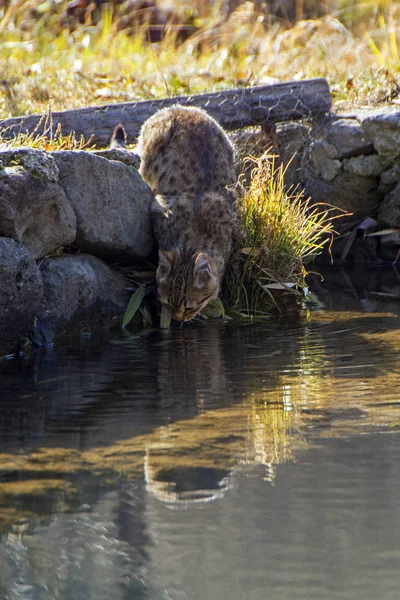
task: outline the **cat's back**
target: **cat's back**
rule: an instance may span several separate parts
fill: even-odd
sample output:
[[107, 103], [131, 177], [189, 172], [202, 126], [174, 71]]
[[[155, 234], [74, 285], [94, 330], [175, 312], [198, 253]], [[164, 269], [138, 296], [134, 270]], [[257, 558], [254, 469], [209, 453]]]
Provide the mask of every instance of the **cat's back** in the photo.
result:
[[176, 105], [169, 108], [163, 109], [148, 119], [143, 126], [140, 134], [138, 151], [141, 157], [140, 173], [156, 194], [178, 194], [184, 192], [196, 194], [212, 190], [216, 191], [235, 184], [236, 176], [233, 145], [226, 134], [216, 121], [199, 108]]

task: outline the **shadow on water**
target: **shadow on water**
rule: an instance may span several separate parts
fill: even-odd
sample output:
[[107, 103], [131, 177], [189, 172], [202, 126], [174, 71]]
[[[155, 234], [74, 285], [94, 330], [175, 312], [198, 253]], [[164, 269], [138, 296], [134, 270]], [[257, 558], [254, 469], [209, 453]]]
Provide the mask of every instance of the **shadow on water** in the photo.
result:
[[[321, 309], [291, 321], [281, 319], [254, 326], [213, 323], [177, 329], [105, 336], [103, 340], [82, 339], [80, 349], [49, 350], [27, 362], [2, 364], [0, 375], [1, 391], [0, 434], [0, 522], [4, 536], [0, 548], [0, 578], [7, 583], [7, 597], [52, 598], [51, 592], [63, 598], [187, 598], [179, 590], [169, 596], [151, 590], [148, 567], [149, 556], [158, 556], [165, 527], [174, 540], [171, 527], [177, 513], [169, 512], [163, 525], [155, 502], [176, 510], [222, 498], [222, 506], [228, 506], [237, 482], [252, 476], [264, 486], [274, 486], [280, 473], [296, 470], [295, 460], [313, 451], [324, 455], [325, 445], [350, 440], [361, 434], [366, 436], [399, 431], [400, 385], [400, 303], [388, 297], [378, 297], [374, 308], [343, 302], [344, 291], [336, 304], [329, 300], [329, 310]], [[329, 292], [327, 279], [318, 298]], [[216, 512], [223, 521], [227, 517], [219, 507]], [[17, 596], [22, 588], [31, 595]]]

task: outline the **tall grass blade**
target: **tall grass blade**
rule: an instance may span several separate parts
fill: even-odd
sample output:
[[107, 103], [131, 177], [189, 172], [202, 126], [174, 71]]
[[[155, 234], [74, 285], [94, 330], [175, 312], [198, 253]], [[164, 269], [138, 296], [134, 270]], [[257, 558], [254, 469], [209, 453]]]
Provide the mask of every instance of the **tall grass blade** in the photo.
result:
[[122, 324], [122, 328], [125, 329], [140, 308], [145, 292], [145, 286], [138, 286], [138, 287], [132, 296], [129, 302], [123, 318]]

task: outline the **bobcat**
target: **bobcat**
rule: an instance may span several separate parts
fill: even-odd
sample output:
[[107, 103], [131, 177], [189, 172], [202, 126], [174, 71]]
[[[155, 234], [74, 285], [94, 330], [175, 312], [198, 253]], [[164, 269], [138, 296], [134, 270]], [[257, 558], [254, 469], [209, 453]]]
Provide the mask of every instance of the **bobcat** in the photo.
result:
[[159, 263], [156, 274], [158, 297], [176, 321], [189, 321], [213, 299], [217, 299], [227, 260], [232, 249], [237, 217], [233, 206], [235, 199], [233, 188], [237, 182], [234, 161], [234, 149], [229, 139], [218, 123], [204, 111], [198, 108], [177, 105], [160, 110], [142, 125], [137, 152], [141, 158], [140, 173], [155, 195], [155, 202], [152, 208], [152, 220], [155, 237], [159, 247]]

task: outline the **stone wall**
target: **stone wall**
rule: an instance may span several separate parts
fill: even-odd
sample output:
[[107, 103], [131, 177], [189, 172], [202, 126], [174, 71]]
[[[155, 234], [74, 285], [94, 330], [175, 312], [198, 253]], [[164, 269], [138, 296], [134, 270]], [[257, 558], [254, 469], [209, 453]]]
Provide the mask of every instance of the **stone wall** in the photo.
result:
[[[348, 255], [351, 260], [366, 259], [370, 260], [395, 261], [400, 245], [400, 110], [393, 105], [373, 110], [366, 109], [340, 115], [332, 115], [313, 127], [297, 123], [280, 125], [277, 130], [276, 145], [284, 164], [288, 165], [287, 184], [300, 184], [314, 202], [335, 206], [352, 214], [337, 221], [335, 225], [344, 235], [337, 239], [335, 255], [340, 256], [347, 241], [345, 232], [360, 226], [352, 250]], [[372, 217], [366, 226], [365, 217]], [[397, 229], [398, 231], [383, 231]]]
[[[122, 150], [105, 151], [97, 154], [81, 151], [46, 152], [38, 150], [5, 148], [0, 151], [0, 356], [15, 353], [28, 337], [34, 345], [52, 344], [62, 336], [120, 323], [132, 290], [132, 284], [121, 275], [110, 268], [103, 260], [131, 262], [148, 255], [154, 246], [149, 211], [154, 196], [137, 171], [137, 156]], [[65, 245], [73, 248], [70, 255], [56, 256]]]

